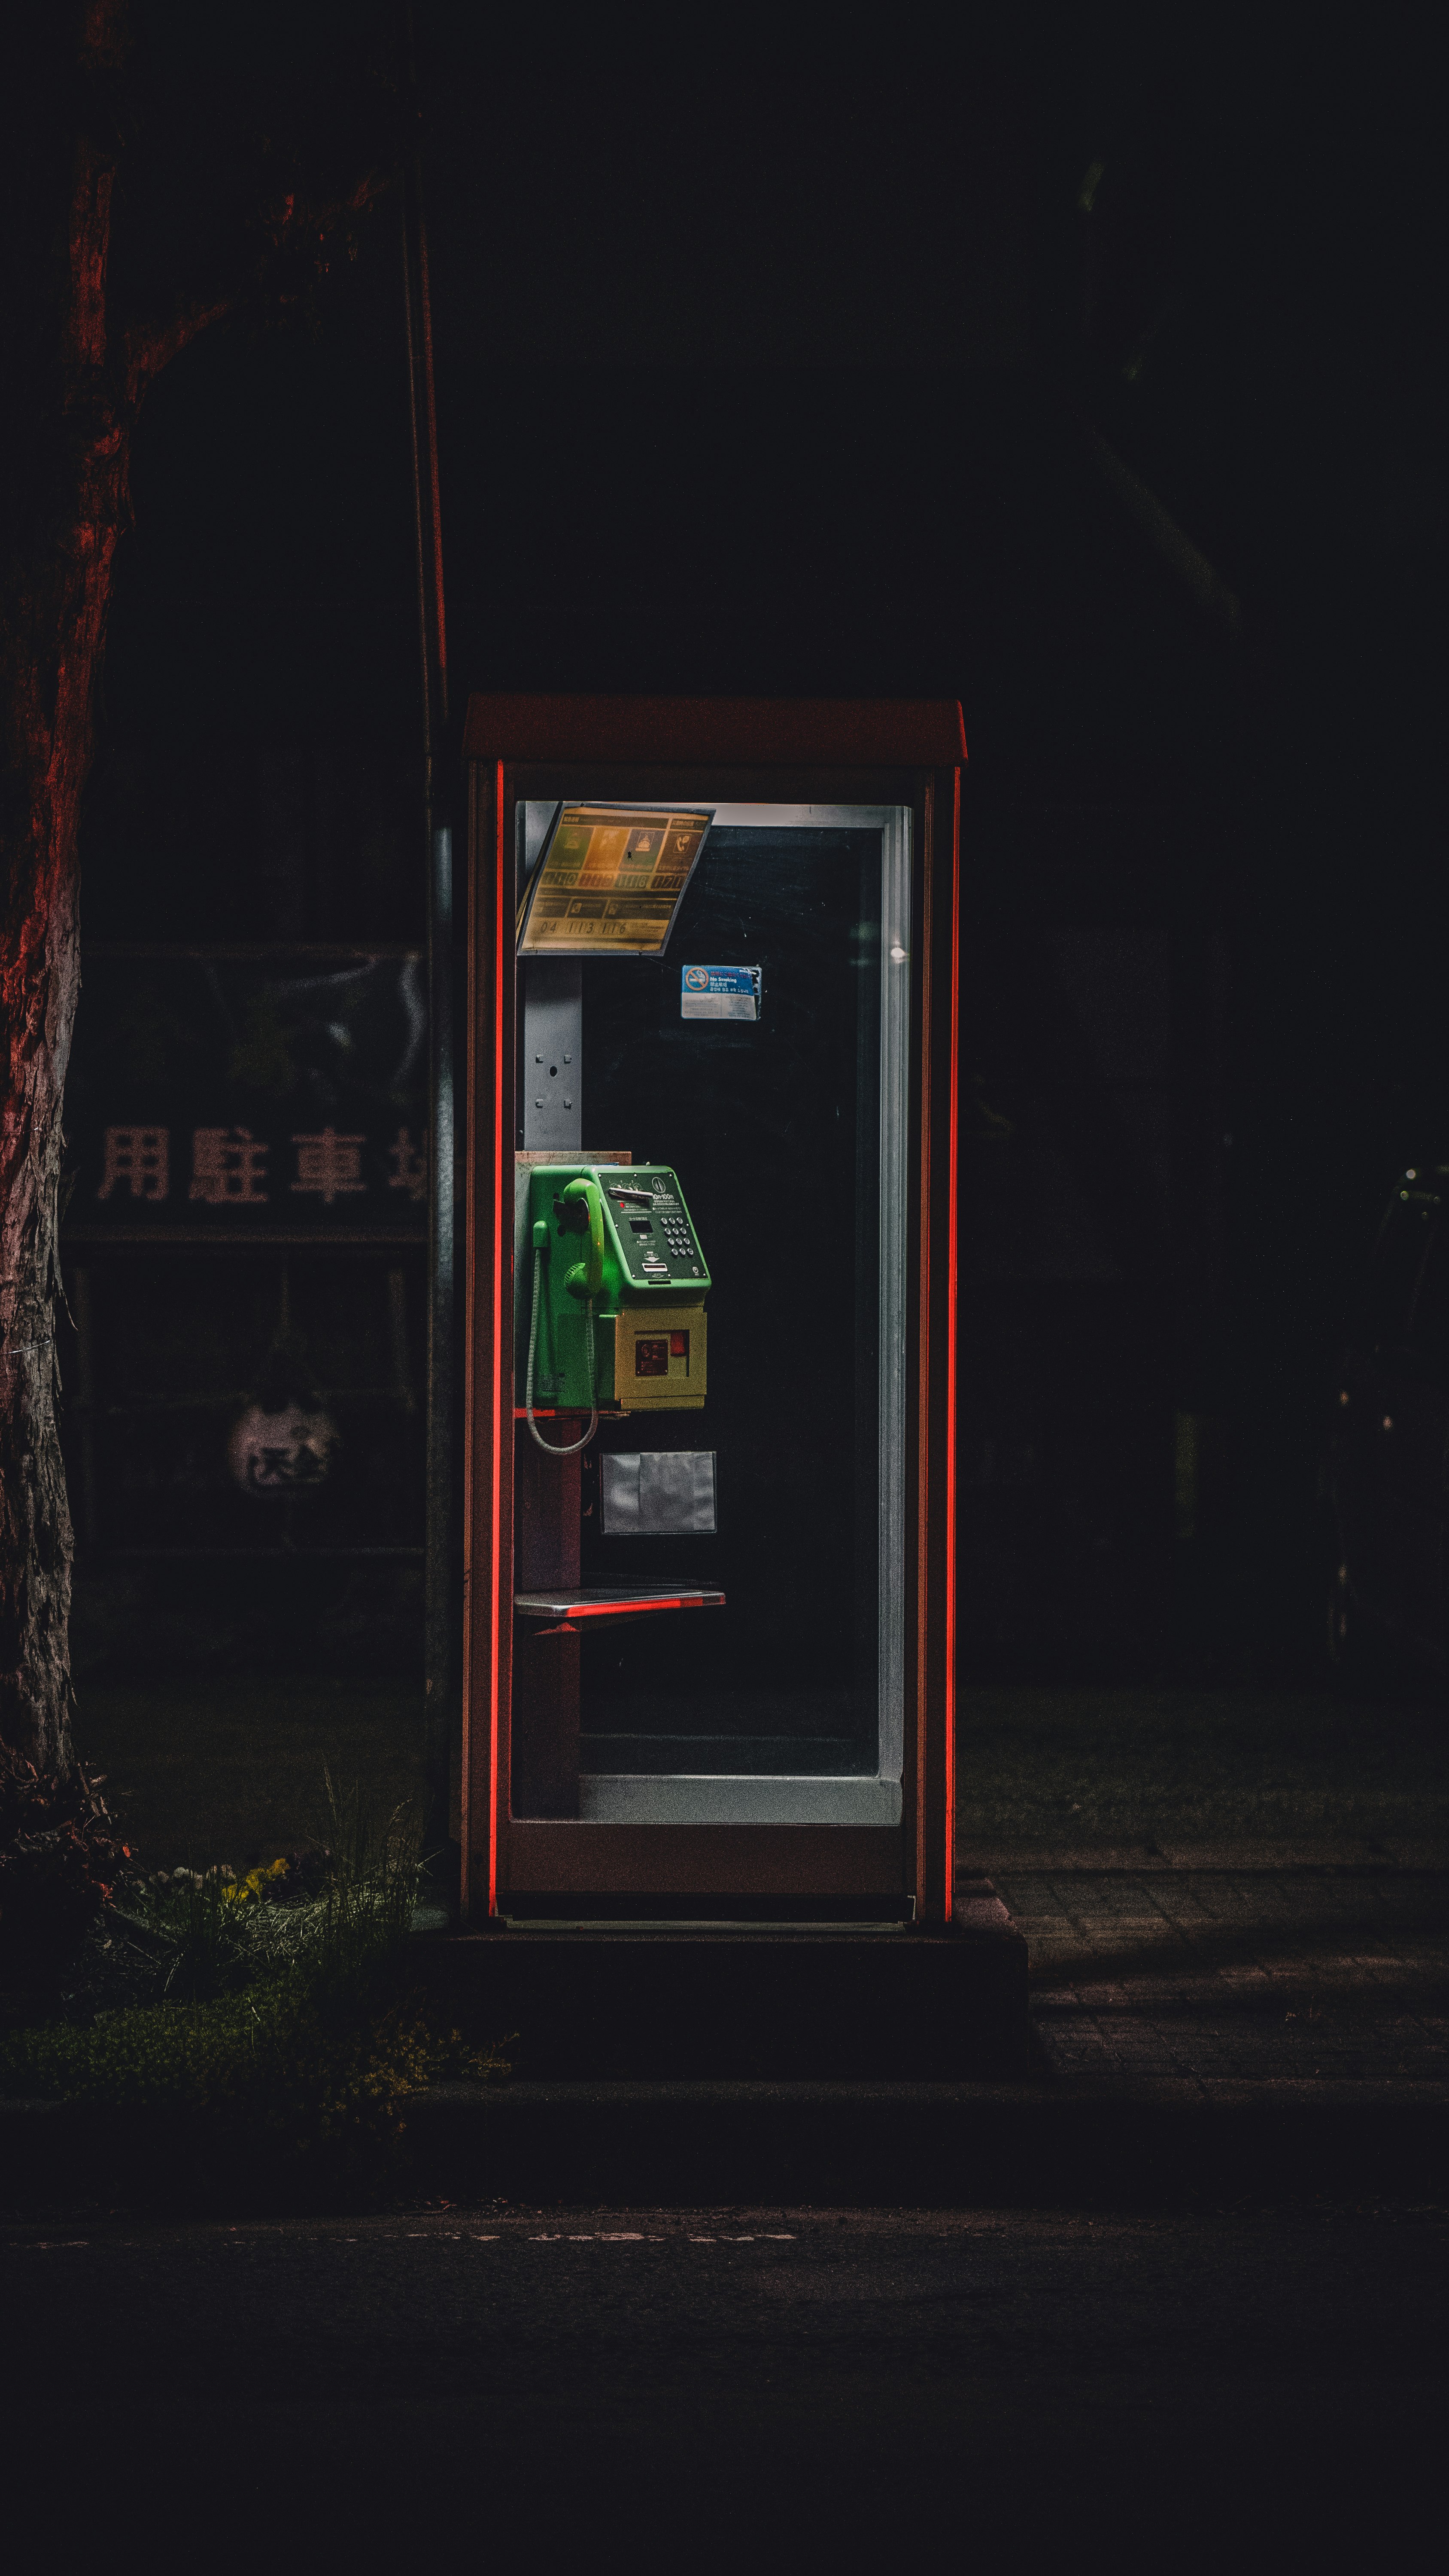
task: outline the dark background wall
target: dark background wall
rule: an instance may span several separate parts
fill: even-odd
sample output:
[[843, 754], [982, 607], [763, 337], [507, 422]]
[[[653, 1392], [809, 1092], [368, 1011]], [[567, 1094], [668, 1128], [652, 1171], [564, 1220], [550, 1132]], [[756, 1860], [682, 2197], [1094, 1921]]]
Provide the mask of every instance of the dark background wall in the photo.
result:
[[[683, 50], [651, 28], [499, 30], [479, 14], [425, 6], [417, 20], [434, 280], [449, 625], [455, 686], [959, 694], [972, 756], [967, 800], [964, 1656], [974, 1671], [1305, 1669], [1317, 1636], [1316, 1448], [1339, 1309], [1396, 1168], [1449, 1131], [1439, 993], [1445, 900], [1434, 858], [1441, 724], [1442, 361], [1432, 321], [1428, 56], [1411, 23], [1282, 45], [1178, 13], [1149, 50], [1108, 25], [1004, 11], [925, 54], [871, 26], [786, 40], [733, 24]], [[84, 825], [87, 940], [415, 943], [424, 926], [410, 480], [397, 220], [386, 206], [307, 329], [225, 324], [158, 382], [136, 446], [136, 528], [120, 559], [99, 758]], [[80, 1628], [98, 1659], [201, 1651], [248, 1624], [215, 1608], [185, 1629], [117, 1584], [98, 1541], [84, 1568]], [[335, 1655], [341, 1574], [280, 1619], [278, 1653]], [[404, 1589], [354, 1632], [404, 1659], [417, 1653], [416, 1601]], [[246, 14], [223, 32], [169, 26], [167, 42], [206, 49], [276, 40]]]

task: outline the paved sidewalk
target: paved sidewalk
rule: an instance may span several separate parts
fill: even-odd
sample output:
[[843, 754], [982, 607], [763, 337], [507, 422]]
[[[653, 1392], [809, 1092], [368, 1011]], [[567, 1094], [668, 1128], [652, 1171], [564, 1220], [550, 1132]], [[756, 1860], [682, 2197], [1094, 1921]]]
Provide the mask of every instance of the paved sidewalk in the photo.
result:
[[1086, 1854], [1050, 1866], [1001, 1854], [990, 1861], [992, 1881], [1030, 1945], [1034, 2030], [1045, 2071], [1062, 2079], [1117, 2085], [1167, 2079], [1212, 2088], [1225, 2083], [1314, 2082], [1383, 2086], [1449, 2082], [1449, 1870], [1335, 1862], [1264, 1867], [1246, 1854], [1227, 1866], [1092, 1865]]

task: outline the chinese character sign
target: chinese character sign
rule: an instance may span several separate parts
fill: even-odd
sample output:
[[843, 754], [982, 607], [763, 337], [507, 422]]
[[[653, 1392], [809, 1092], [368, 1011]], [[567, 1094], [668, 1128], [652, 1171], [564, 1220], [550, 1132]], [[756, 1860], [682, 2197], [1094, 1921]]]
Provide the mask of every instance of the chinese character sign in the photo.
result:
[[[211, 1206], [268, 1206], [272, 1199], [266, 1184], [271, 1146], [240, 1126], [236, 1129], [198, 1128], [192, 1131], [189, 1199]], [[170, 1194], [171, 1132], [168, 1128], [110, 1127], [105, 1130], [102, 1173], [96, 1199], [105, 1202], [117, 1191], [151, 1205], [167, 1201]], [[370, 1185], [362, 1157], [371, 1140], [364, 1134], [339, 1135], [333, 1128], [314, 1134], [293, 1134], [295, 1176], [287, 1183], [291, 1196], [317, 1197], [329, 1208], [338, 1197], [367, 1196]], [[427, 1193], [426, 1133], [416, 1138], [403, 1126], [386, 1149], [386, 1189], [404, 1193], [412, 1205], [424, 1203]]]
[[103, 1167], [97, 1199], [107, 1201], [118, 1188], [143, 1202], [163, 1202], [169, 1195], [169, 1131], [166, 1127], [110, 1126], [104, 1132]]
[[251, 1405], [232, 1429], [228, 1453], [232, 1476], [243, 1491], [259, 1497], [285, 1495], [319, 1485], [327, 1479], [337, 1444], [337, 1427], [325, 1410], [295, 1401], [272, 1413], [259, 1404]]
[[247, 1127], [234, 1130], [204, 1128], [193, 1130], [190, 1198], [210, 1205], [239, 1204], [267, 1204], [269, 1194], [262, 1185], [269, 1153], [268, 1144], [255, 1141]]
[[67, 1220], [67, 1233], [202, 1231], [325, 1233], [337, 1226], [394, 1239], [425, 1234], [429, 1180], [424, 993], [419, 959], [361, 960], [293, 976], [235, 962], [158, 959], [146, 968], [102, 954], [88, 965], [67, 1097], [68, 1125], [81, 1165]]
[[426, 1201], [428, 1180], [426, 1137], [415, 1146], [410, 1130], [399, 1126], [393, 1145], [389, 1149], [390, 1171], [388, 1185], [392, 1191], [404, 1191], [414, 1205]]
[[316, 1135], [296, 1134], [291, 1140], [298, 1153], [298, 1177], [289, 1184], [293, 1195], [317, 1195], [330, 1207], [339, 1195], [364, 1195], [367, 1185], [362, 1176], [361, 1150], [367, 1140], [363, 1135], [340, 1136], [329, 1126]]

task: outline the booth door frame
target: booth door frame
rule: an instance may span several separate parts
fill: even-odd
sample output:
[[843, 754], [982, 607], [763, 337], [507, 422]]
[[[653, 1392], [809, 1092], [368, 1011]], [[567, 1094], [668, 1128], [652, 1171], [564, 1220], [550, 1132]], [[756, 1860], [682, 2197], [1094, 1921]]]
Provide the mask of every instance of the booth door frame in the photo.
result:
[[[961, 768], [728, 767], [712, 749], [684, 768], [569, 760], [565, 744], [555, 762], [473, 758], [469, 765], [469, 836], [463, 1703], [461, 1822], [463, 1916], [476, 1922], [507, 1913], [510, 1894], [558, 1895], [562, 1914], [579, 1895], [787, 1898], [914, 1898], [917, 1923], [941, 1926], [951, 1921], [955, 1801], [955, 1481]], [[904, 1747], [901, 1825], [636, 1825], [515, 1818], [508, 1811], [513, 1627], [514, 1386], [512, 1249], [515, 1134], [516, 856], [513, 819], [519, 799], [581, 794], [657, 802], [697, 792], [700, 773], [731, 802], [909, 805], [912, 815], [910, 1138], [907, 1190]]]

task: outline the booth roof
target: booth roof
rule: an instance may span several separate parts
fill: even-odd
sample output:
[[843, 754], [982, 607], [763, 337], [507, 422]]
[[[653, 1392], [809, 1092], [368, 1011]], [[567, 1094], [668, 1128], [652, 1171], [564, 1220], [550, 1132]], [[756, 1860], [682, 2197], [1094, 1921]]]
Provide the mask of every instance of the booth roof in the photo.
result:
[[967, 759], [960, 703], [949, 700], [839, 700], [475, 694], [469, 698], [464, 738], [465, 759], [523, 762], [598, 760], [675, 764], [705, 762], [744, 766], [955, 767]]

